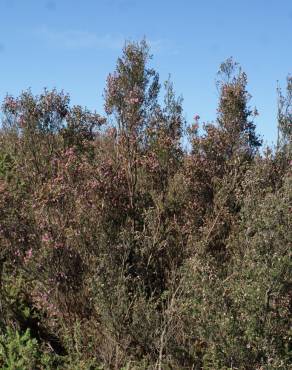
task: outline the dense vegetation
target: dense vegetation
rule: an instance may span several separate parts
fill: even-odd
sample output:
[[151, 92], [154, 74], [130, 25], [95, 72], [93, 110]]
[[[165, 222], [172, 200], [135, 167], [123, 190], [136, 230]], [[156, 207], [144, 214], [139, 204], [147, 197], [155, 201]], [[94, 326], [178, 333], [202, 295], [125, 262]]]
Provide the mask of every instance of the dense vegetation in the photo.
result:
[[[217, 122], [200, 125], [199, 115], [188, 128], [182, 112], [182, 99], [176, 97], [171, 81], [167, 81], [162, 89], [156, 72], [149, 67], [149, 49], [144, 41], [140, 43], [127, 43], [113, 73], [109, 75], [104, 93], [106, 118], [79, 106], [71, 106], [68, 95], [61, 92], [45, 90], [39, 97], [26, 90], [18, 97], [7, 96], [2, 106], [2, 121], [0, 140], [0, 369], [288, 369], [291, 365], [292, 340], [291, 335], [292, 282], [291, 277], [291, 169], [292, 77], [287, 77], [287, 90], [278, 92], [278, 145], [274, 148], [262, 148], [253, 120], [257, 112], [250, 109], [246, 75], [233, 60], [229, 59], [220, 66], [217, 83], [219, 95]], [[188, 136], [188, 149], [181, 147]]]

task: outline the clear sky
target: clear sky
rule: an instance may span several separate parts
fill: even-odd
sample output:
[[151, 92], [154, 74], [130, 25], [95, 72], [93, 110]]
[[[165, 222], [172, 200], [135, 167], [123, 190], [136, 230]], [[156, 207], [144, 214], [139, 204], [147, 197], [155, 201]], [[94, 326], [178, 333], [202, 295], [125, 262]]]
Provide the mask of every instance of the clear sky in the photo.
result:
[[30, 87], [34, 93], [39, 94], [44, 87], [62, 89], [71, 94], [71, 103], [85, 105], [102, 113], [103, 105], [102, 95], [107, 74], [114, 69], [116, 59], [120, 55], [124, 40], [139, 40], [145, 36], [152, 46], [153, 59], [152, 65], [160, 74], [162, 80], [166, 79], [170, 72], [177, 93], [183, 95], [186, 119], [190, 122], [194, 114], [199, 114], [203, 121], [215, 120], [218, 96], [215, 84], [215, 77], [220, 63], [231, 56], [239, 62], [248, 76], [248, 88], [253, 97], [250, 103], [258, 108], [260, 114], [257, 120], [258, 131], [269, 144], [276, 141], [276, 112], [277, 98], [276, 93], [277, 79], [284, 88], [287, 74], [292, 72], [292, 0], [109, 0], [0, 0], [0, 100], [8, 93], [18, 95], [21, 91]]

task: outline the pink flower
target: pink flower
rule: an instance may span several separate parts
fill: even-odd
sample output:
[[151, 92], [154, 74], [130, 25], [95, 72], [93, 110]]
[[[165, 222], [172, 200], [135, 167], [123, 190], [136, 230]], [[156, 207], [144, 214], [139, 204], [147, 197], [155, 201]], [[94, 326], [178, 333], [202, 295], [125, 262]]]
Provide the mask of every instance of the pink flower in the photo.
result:
[[14, 254], [16, 255], [14, 256], [20, 257], [20, 251], [21, 250], [17, 249]]
[[32, 248], [30, 248], [27, 252], [26, 250], [26, 254], [24, 258], [24, 262], [27, 263], [32, 257]]
[[50, 237], [49, 237], [48, 233], [45, 233], [42, 237], [42, 241], [45, 242], [49, 242], [50, 241]]

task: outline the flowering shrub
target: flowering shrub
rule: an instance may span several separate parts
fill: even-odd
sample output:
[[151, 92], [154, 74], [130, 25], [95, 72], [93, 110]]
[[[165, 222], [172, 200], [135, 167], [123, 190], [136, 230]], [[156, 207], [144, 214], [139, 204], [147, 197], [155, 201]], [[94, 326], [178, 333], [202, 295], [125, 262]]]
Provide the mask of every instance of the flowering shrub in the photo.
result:
[[148, 369], [287, 369], [291, 363], [291, 269], [289, 257], [291, 194], [290, 78], [286, 97], [279, 91], [279, 142], [276, 149], [257, 150], [261, 145], [253, 120], [255, 113], [248, 105], [247, 77], [231, 58], [220, 66], [218, 86], [220, 94], [217, 121], [213, 123], [202, 123], [197, 113], [188, 129], [189, 150], [183, 150], [186, 125], [182, 108], [182, 98], [175, 96], [173, 85], [169, 80], [164, 85], [164, 99], [160, 99], [161, 88], [158, 75], [148, 64], [151, 59], [146, 42], [127, 43], [113, 73], [108, 76], [105, 92], [106, 118], [79, 106], [71, 106], [69, 96], [62, 92], [46, 90], [36, 97], [29, 90], [18, 97], [6, 96], [2, 106], [2, 123], [0, 137], [0, 368], [67, 369], [119, 369], [123, 368]]

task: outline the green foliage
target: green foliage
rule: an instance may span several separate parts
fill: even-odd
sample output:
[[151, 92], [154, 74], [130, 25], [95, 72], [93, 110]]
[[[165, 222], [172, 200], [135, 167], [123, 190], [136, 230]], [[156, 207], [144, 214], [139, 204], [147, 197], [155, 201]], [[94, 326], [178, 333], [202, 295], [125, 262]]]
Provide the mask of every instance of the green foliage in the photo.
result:
[[8, 182], [11, 177], [11, 173], [14, 164], [13, 159], [8, 153], [3, 153], [5, 154], [0, 153], [0, 178], [3, 179], [7, 180]]
[[183, 115], [182, 98], [177, 98], [170, 80], [165, 83], [164, 99], [160, 99], [160, 85], [157, 72], [149, 66], [151, 56], [146, 41], [138, 43], [126, 43], [113, 74], [109, 75], [105, 92], [106, 118], [79, 106], [70, 106], [69, 96], [61, 92], [44, 90], [38, 97], [28, 91], [15, 98], [7, 96], [2, 106], [3, 116], [0, 139], [0, 367], [4, 369], [175, 369], [287, 369], [291, 364], [291, 230], [291, 171], [289, 130], [291, 101], [289, 78], [286, 96], [279, 93], [279, 124], [280, 140], [276, 151], [268, 148], [259, 153], [261, 141], [257, 136], [253, 119], [255, 114], [248, 105], [247, 78], [237, 63], [230, 58], [220, 66], [218, 86], [220, 95], [217, 122], [205, 124], [201, 134], [198, 114], [189, 130], [191, 151], [183, 151], [185, 121]]
[[6, 369], [12, 370], [35, 369], [37, 364], [38, 350], [38, 345], [36, 339], [31, 338], [29, 330], [22, 334], [21, 334], [10, 329], [9, 328], [6, 334], [0, 336], [0, 362], [1, 368]]
[[289, 157], [291, 157], [291, 151], [292, 129], [292, 77], [288, 76], [287, 78], [286, 95], [283, 94], [280, 88], [278, 88], [278, 148], [286, 152]]

